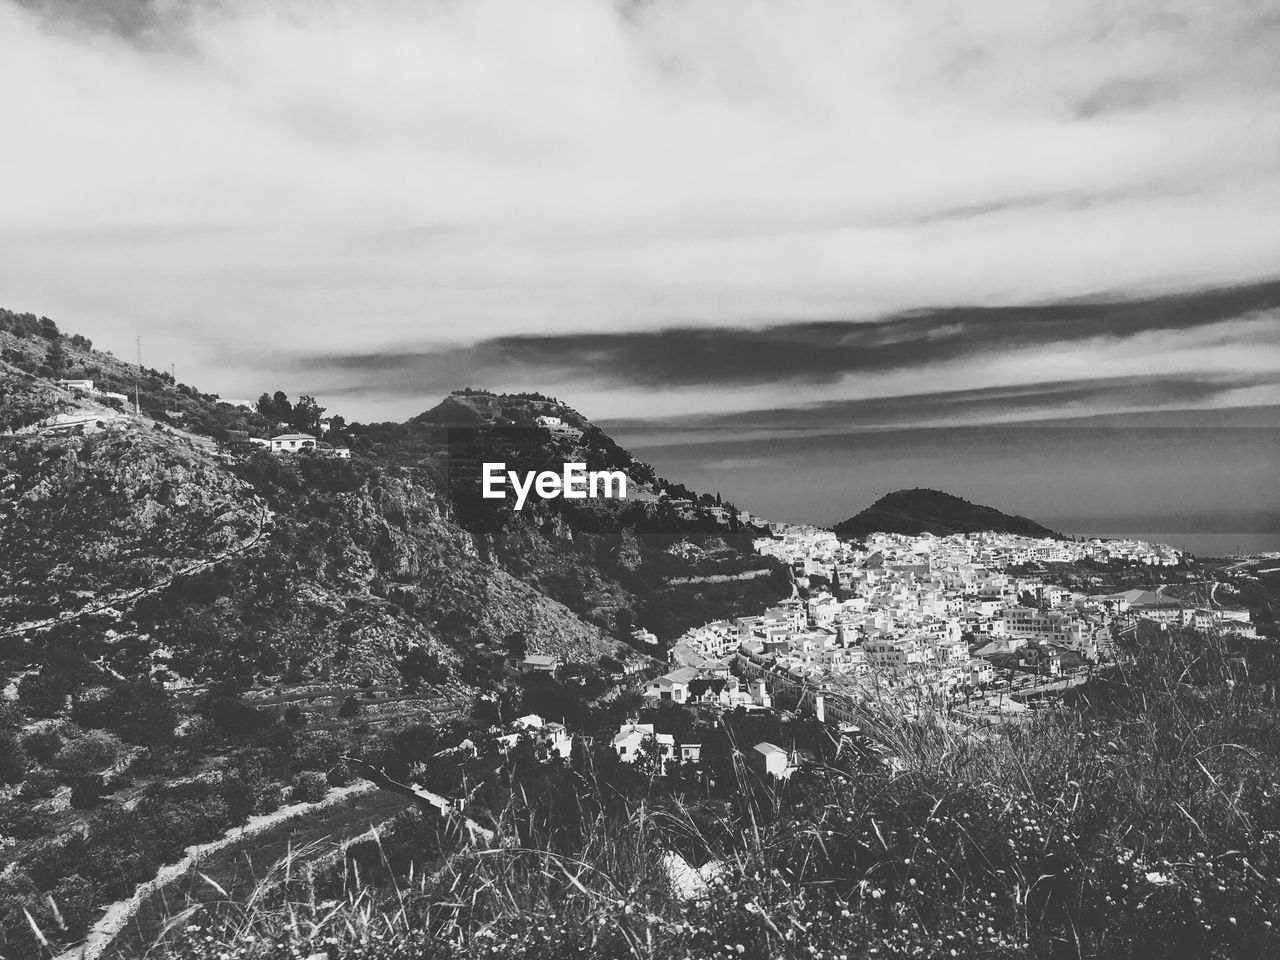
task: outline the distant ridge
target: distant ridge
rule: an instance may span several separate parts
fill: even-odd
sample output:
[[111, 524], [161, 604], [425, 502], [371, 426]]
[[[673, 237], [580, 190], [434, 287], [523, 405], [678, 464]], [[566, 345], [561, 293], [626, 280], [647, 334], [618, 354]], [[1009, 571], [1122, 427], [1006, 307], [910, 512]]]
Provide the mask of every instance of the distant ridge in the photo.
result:
[[943, 536], [952, 534], [988, 531], [1007, 533], [1035, 538], [1051, 538], [1064, 539], [1063, 535], [1026, 517], [1006, 514], [992, 507], [976, 504], [942, 491], [924, 488], [913, 488], [889, 493], [861, 512], [835, 525], [834, 531], [843, 538], [861, 538], [876, 532], [915, 535], [927, 533]]

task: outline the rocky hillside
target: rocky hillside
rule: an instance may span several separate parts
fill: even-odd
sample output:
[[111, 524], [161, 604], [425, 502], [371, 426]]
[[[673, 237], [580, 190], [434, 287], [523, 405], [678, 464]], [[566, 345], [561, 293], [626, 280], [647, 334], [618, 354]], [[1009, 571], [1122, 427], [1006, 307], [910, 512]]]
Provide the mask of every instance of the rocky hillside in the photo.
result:
[[977, 504], [938, 490], [917, 488], [897, 491], [886, 495], [864, 510], [834, 527], [836, 533], [843, 538], [856, 539], [877, 532], [911, 535], [927, 533], [943, 536], [952, 534], [991, 531], [1037, 538], [1062, 538], [1060, 534], [1025, 517], [1006, 514], [994, 508]]
[[[638, 625], [667, 640], [707, 620], [760, 609], [790, 593], [790, 577], [780, 563], [756, 555], [750, 543], [756, 532], [737, 522], [736, 510], [660, 477], [572, 407], [542, 394], [495, 395], [484, 391], [457, 392], [407, 424], [378, 426], [364, 431], [373, 453], [384, 461], [433, 464], [444, 481], [456, 520], [474, 536], [483, 555], [615, 636], [624, 637]], [[517, 512], [508, 501], [484, 499], [480, 494], [482, 463], [504, 461], [512, 470], [560, 470], [565, 462], [582, 462], [593, 470], [620, 470], [629, 476], [628, 499], [532, 500]], [[670, 501], [688, 499], [692, 504], [677, 510]], [[551, 428], [539, 424], [538, 417], [560, 421]]]
[[[3, 681], [45, 670], [69, 693], [106, 671], [119, 677], [255, 684], [285, 681], [387, 682], [401, 679], [479, 689], [496, 679], [504, 652], [517, 648], [591, 662], [616, 653], [638, 625], [670, 638], [692, 624], [761, 607], [790, 591], [786, 570], [752, 552], [749, 534], [732, 518], [695, 508], [678, 515], [658, 494], [688, 492], [659, 478], [573, 409], [542, 395], [457, 394], [406, 424], [350, 425], [353, 460], [275, 456], [234, 440], [237, 426], [262, 436], [273, 426], [262, 417], [123, 363], [29, 315], [0, 316], [9, 436], [0, 436], [6, 466], [0, 478], [0, 638], [6, 643]], [[479, 464], [495, 459], [523, 469], [556, 468], [567, 460], [629, 472], [633, 497], [626, 501], [538, 501], [522, 511], [479, 496]], [[152, 382], [140, 416], [100, 392], [132, 377]], [[51, 430], [49, 417], [66, 411], [91, 417], [82, 430]], [[58, 384], [59, 376], [95, 378], [97, 392], [90, 394]], [[556, 416], [561, 429], [537, 426], [534, 416]]]

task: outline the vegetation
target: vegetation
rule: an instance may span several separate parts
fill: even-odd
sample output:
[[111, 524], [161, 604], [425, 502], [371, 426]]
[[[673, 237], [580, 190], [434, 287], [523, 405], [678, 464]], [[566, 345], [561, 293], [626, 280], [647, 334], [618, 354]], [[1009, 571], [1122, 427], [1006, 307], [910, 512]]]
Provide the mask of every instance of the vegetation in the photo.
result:
[[[1035, 957], [1271, 957], [1280, 946], [1280, 719], [1274, 701], [1275, 672], [1266, 650], [1190, 633], [1152, 631], [1123, 644], [1118, 670], [1090, 686], [1070, 708], [995, 735], [967, 734], [941, 723], [913, 724], [871, 718], [865, 732], [896, 759], [892, 768], [871, 760], [851, 742], [816, 744], [808, 769], [776, 788], [739, 760], [724, 768], [728, 789], [716, 789], [704, 775], [649, 778], [598, 751], [543, 765], [514, 751], [485, 797], [507, 843], [494, 848], [472, 848], [448, 830], [414, 819], [353, 859], [345, 874], [318, 878], [306, 889], [265, 889], [252, 910], [202, 913], [158, 951], [161, 956], [194, 960], [230, 955], [270, 959], [326, 951], [330, 957], [875, 957], [890, 956]], [[693, 864], [718, 863], [707, 887], [682, 897], [663, 864], [675, 852]]]

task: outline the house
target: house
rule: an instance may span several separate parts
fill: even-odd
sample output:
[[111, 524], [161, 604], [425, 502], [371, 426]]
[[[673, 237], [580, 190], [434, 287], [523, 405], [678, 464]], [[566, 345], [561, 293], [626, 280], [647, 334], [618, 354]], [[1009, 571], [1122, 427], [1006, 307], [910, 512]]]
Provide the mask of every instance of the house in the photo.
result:
[[658, 637], [650, 631], [641, 627], [637, 627], [631, 631], [631, 636], [634, 642], [650, 645], [658, 645]]
[[639, 754], [641, 745], [647, 740], [654, 736], [654, 728], [652, 724], [627, 723], [621, 726], [612, 743], [616, 754], [623, 762], [634, 763]]
[[525, 657], [520, 664], [520, 672], [525, 673], [544, 673], [553, 677], [557, 674], [560, 664], [558, 657], [552, 655], [532, 654]]
[[753, 747], [751, 757], [754, 763], [767, 775], [777, 779], [787, 779], [794, 770], [788, 752], [777, 745], [767, 742], [761, 742]]
[[307, 449], [315, 450], [317, 446], [317, 439], [309, 434], [293, 433], [286, 433], [270, 438], [270, 449], [272, 453], [287, 452], [297, 452]]
[[563, 421], [560, 417], [540, 415], [534, 418], [536, 424], [543, 427], [559, 427], [563, 425]]
[[990, 662], [982, 659], [975, 658], [968, 662], [968, 676], [967, 681], [969, 685], [974, 686], [990, 683], [994, 680], [994, 668]]
[[613, 746], [620, 760], [627, 763], [634, 763], [648, 743], [653, 750], [660, 764], [660, 772], [665, 774], [667, 765], [676, 757], [676, 748], [673, 734], [655, 733], [654, 724], [628, 723], [621, 726], [618, 734], [614, 737]]
[[76, 389], [91, 393], [95, 392], [94, 380], [90, 379], [59, 379], [59, 385], [72, 389]]
[[507, 731], [496, 739], [500, 750], [504, 754], [519, 741], [520, 737], [528, 736], [546, 756], [556, 755], [568, 760], [572, 751], [572, 738], [563, 724], [546, 721], [537, 714], [530, 714], [513, 720], [508, 726]]
[[701, 759], [701, 751], [702, 747], [700, 743], [681, 743], [676, 748], [675, 757], [679, 762], [686, 763], [698, 763]]
[[691, 667], [679, 667], [649, 683], [642, 694], [647, 698], [658, 700], [669, 700], [676, 703], [684, 703], [688, 701], [689, 684], [698, 677], [700, 671]]

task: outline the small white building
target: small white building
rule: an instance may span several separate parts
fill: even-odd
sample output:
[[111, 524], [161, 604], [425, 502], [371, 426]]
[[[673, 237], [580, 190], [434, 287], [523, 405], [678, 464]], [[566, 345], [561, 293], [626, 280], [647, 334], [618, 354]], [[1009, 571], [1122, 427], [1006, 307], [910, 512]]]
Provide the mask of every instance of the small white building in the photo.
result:
[[560, 666], [560, 659], [554, 655], [532, 654], [525, 657], [520, 666], [521, 673], [545, 673], [554, 677], [557, 673]]
[[497, 738], [499, 748], [504, 754], [519, 741], [520, 737], [527, 736], [541, 749], [546, 751], [546, 756], [555, 755], [568, 760], [572, 751], [572, 738], [567, 729], [562, 723], [548, 722], [536, 714], [529, 714], [512, 721], [506, 732]]
[[308, 449], [314, 450], [317, 446], [317, 438], [308, 434], [292, 433], [278, 435], [270, 439], [270, 449], [272, 453], [285, 452], [297, 452]]
[[777, 745], [767, 742], [761, 742], [753, 747], [753, 758], [763, 769], [766, 774], [777, 779], [788, 779], [794, 769], [787, 751]]
[[669, 700], [676, 703], [684, 703], [688, 701], [689, 683], [699, 677], [699, 670], [692, 667], [680, 667], [652, 681], [647, 685], [643, 693], [644, 697], [654, 700]]

